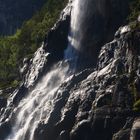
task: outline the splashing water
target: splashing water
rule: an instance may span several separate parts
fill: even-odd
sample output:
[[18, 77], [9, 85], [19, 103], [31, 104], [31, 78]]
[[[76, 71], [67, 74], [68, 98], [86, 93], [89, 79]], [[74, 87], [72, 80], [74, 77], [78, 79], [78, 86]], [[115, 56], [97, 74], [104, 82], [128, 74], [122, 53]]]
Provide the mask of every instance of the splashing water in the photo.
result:
[[[52, 70], [45, 75], [42, 80], [40, 80], [33, 90], [28, 93], [28, 96], [23, 99], [19, 104], [17, 108], [13, 111], [15, 117], [11, 134], [5, 139], [7, 140], [34, 140], [34, 134], [37, 127], [39, 123], [40, 122], [44, 120], [47, 124], [47, 120], [53, 108], [54, 104], [53, 102], [60, 84], [68, 77], [68, 72], [69, 68], [68, 65], [63, 65], [62, 63], [58, 63], [60, 64], [55, 66], [51, 69]], [[71, 22], [71, 28], [68, 39], [69, 39], [69, 43], [68, 48], [65, 52], [65, 55], [64, 60], [68, 59], [72, 59], [73, 61], [74, 66], [77, 66], [76, 61], [78, 56], [78, 52], [81, 51], [82, 42], [84, 29], [82, 29], [85, 23], [84, 20], [86, 20], [85, 15], [88, 15], [88, 4], [89, 0], [75, 0], [73, 3], [72, 17]]]
[[[94, 0], [74, 0], [72, 6], [71, 19], [70, 32], [68, 38], [69, 43], [68, 46], [67, 50], [65, 52], [65, 59], [71, 59], [72, 61], [72, 67], [75, 68], [76, 68], [79, 63], [78, 60], [82, 58], [79, 57], [83, 57], [88, 53], [87, 50], [87, 44], [89, 44], [88, 39], [90, 38], [86, 38], [89, 36], [89, 28], [87, 24], [87, 23], [91, 22], [92, 16], [93, 18], [94, 9], [89, 7], [94, 6]], [[90, 37], [91, 39], [91, 36]]]
[[[70, 65], [72, 69], [72, 70], [74, 73], [77, 66], [77, 62], [79, 53], [80, 45], [81, 35], [80, 31], [81, 25], [82, 12], [84, 9], [84, 3], [80, 2], [80, 0], [74, 0], [72, 5], [71, 20], [70, 31], [68, 37], [68, 41], [69, 41], [67, 49], [65, 52], [65, 54], [64, 58], [70, 60]], [[86, 0], [82, 0], [85, 2], [86, 2]]]
[[43, 78], [37, 85], [29, 94], [26, 98], [22, 100], [18, 106], [14, 111], [16, 118], [16, 119], [11, 135], [6, 139], [9, 140], [33, 140], [35, 129], [37, 128], [37, 124], [42, 121], [45, 120], [47, 123], [47, 118], [48, 118], [51, 111], [53, 107], [53, 100], [56, 94], [55, 94], [58, 88], [64, 79], [66, 79], [67, 76], [68, 66], [64, 66], [61, 62], [60, 64], [56, 66], [48, 73]]
[[[71, 14], [72, 15], [71, 18], [70, 32], [68, 38], [69, 41], [68, 48], [65, 53], [65, 58], [68, 59], [75, 58], [77, 56], [76, 51], [77, 51], [81, 48], [79, 48], [80, 42], [80, 29], [81, 23], [82, 13], [81, 13], [84, 9], [84, 4], [81, 3], [84, 1], [80, 2], [80, 0], [74, 0], [73, 4], [72, 5], [72, 9], [73, 7]], [[85, 2], [87, 1], [85, 0], [84, 0]]]

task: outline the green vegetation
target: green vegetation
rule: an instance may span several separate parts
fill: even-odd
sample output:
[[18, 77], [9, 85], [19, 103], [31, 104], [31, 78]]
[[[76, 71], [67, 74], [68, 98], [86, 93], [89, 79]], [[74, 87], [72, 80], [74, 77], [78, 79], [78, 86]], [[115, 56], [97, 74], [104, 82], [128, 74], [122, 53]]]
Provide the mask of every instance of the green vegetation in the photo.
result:
[[140, 28], [140, 23], [139, 22], [135, 20], [135, 21], [130, 22], [129, 25], [132, 31], [133, 31]]
[[139, 29], [140, 29], [140, 24], [137, 19], [138, 19], [138, 17], [140, 14], [140, 0], [130, 0], [130, 13], [128, 17], [129, 24], [132, 30]]
[[[137, 20], [139, 15], [140, 15], [140, 0], [130, 0], [130, 14], [128, 18], [130, 23], [129, 24], [132, 30], [135, 30], [140, 29], [140, 24]], [[135, 73], [133, 70], [131, 73], [130, 79], [131, 83], [130, 85], [132, 94], [133, 94], [134, 99], [133, 110], [139, 112], [140, 112], [140, 101], [137, 90], [136, 89], [134, 82]]]
[[[68, 1], [69, 0], [47, 0], [47, 1], [39, 12], [36, 13], [30, 20], [26, 21], [23, 25], [14, 35], [10, 36], [0, 37], [0, 89], [5, 88], [10, 86], [15, 87], [18, 85], [20, 80], [21, 80], [19, 72], [19, 68], [22, 64], [22, 62], [23, 58], [27, 57], [31, 57], [32, 55], [41, 44], [44, 39], [45, 35], [48, 31], [53, 25], [55, 23], [59, 16], [61, 11], [64, 7]], [[130, 0], [130, 5], [131, 13], [129, 17], [129, 20], [134, 28], [136, 28], [137, 24], [136, 22], [131, 22], [133, 21], [137, 19], [137, 18], [140, 13], [140, 0]]]
[[140, 99], [136, 101], [133, 106], [133, 110], [139, 112], [140, 110]]
[[137, 91], [134, 83], [133, 82], [132, 89], [133, 97], [134, 97], [133, 110], [139, 112], [140, 110], [140, 100], [138, 91]]
[[130, 0], [130, 12], [129, 21], [133, 21], [137, 19], [138, 17], [139, 14], [140, 16], [140, 0]]
[[15, 87], [19, 84], [20, 79], [19, 68], [22, 64], [22, 62], [23, 58], [31, 56], [41, 44], [44, 39], [45, 36], [48, 31], [53, 25], [59, 17], [61, 11], [64, 7], [66, 4], [68, 0], [47, 0], [46, 4], [42, 7], [42, 9], [33, 16], [30, 20], [26, 21], [20, 29], [12, 36], [0, 37], [0, 89], [5, 88], [10, 86]]

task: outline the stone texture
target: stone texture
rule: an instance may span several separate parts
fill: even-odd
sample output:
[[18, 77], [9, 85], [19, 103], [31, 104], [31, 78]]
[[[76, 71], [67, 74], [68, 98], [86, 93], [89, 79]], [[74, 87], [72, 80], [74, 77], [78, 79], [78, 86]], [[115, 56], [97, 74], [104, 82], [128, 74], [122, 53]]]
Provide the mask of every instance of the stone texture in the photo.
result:
[[[125, 28], [119, 28], [112, 42], [106, 43], [103, 47], [100, 46], [101, 50], [95, 49], [97, 52], [100, 50], [96, 63], [96, 67], [91, 67], [74, 74], [61, 84], [55, 95], [52, 110], [47, 119], [39, 122], [35, 131], [34, 140], [84, 140], [127, 140], [130, 138], [133, 140], [138, 140], [139, 134], [139, 120], [140, 112], [133, 109], [133, 105], [139, 98], [139, 92], [140, 64], [139, 66], [140, 58], [140, 47], [139, 30], [122, 30]], [[5, 137], [5, 133], [10, 131], [12, 122], [15, 118], [13, 110], [17, 106], [19, 102], [28, 92], [27, 92], [32, 86], [30, 86], [30, 75], [33, 74], [33, 84], [34, 86], [40, 77], [40, 73], [47, 72], [48, 67], [45, 62], [49, 60], [49, 67], [53, 63], [63, 58], [63, 54], [68, 42], [67, 43], [67, 38], [70, 19], [69, 14], [67, 14], [62, 16], [54, 28], [50, 30], [42, 48], [43, 51], [38, 51], [35, 55], [31, 62], [29, 70], [20, 88], [16, 90], [10, 104], [4, 109], [0, 111], [1, 118], [0, 123], [0, 140]], [[123, 14], [123, 10], [127, 11], [126, 8], [127, 1], [115, 0], [110, 0], [109, 3], [114, 14], [106, 19], [113, 17], [113, 20], [109, 19], [111, 25], [118, 20], [114, 15], [118, 17], [117, 12], [121, 15], [123, 20], [127, 14]], [[113, 38], [113, 34], [109, 33], [110, 36], [106, 36], [107, 31], [113, 32], [123, 21], [122, 19], [120, 22], [115, 24], [116, 25], [114, 29], [103, 31], [105, 28], [101, 29], [101, 33], [103, 33], [103, 39], [99, 34], [100, 44]], [[100, 10], [101, 16], [96, 19], [105, 17], [106, 13], [103, 12], [107, 10], [106, 1], [100, 1], [97, 2], [98, 7], [97, 14]], [[57, 49], [57, 43], [62, 44], [61, 49]], [[30, 68], [33, 68], [38, 66], [37, 73]], [[50, 58], [41, 59], [49, 53]], [[38, 52], [40, 57], [35, 59]], [[102, 5], [100, 9], [100, 3], [104, 3], [106, 5]], [[65, 27], [61, 36], [61, 33], [63, 26]], [[58, 52], [58, 59], [54, 55]], [[92, 53], [96, 53], [92, 47]], [[40, 66], [40, 62], [44, 66]]]

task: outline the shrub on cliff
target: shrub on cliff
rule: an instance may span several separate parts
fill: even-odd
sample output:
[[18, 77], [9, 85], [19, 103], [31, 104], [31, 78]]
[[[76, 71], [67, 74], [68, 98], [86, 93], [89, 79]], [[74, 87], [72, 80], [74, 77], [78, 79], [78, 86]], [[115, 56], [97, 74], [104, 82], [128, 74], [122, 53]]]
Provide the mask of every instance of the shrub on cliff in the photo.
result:
[[133, 107], [135, 108], [132, 108], [136, 111], [140, 112], [140, 99], [135, 102]]
[[130, 11], [129, 20], [132, 21], [136, 20], [140, 14], [140, 0], [130, 0]]
[[5, 88], [9, 86], [15, 86], [15, 80], [20, 81], [19, 67], [22, 63], [23, 58], [26, 57], [31, 56], [41, 44], [44, 39], [45, 36], [49, 29], [51, 28], [58, 18], [62, 9], [63, 9], [66, 4], [68, 0], [47, 0], [47, 1], [40, 11], [35, 14], [31, 19], [25, 22], [24, 23], [22, 27], [12, 36], [2, 37], [0, 37], [0, 88]]

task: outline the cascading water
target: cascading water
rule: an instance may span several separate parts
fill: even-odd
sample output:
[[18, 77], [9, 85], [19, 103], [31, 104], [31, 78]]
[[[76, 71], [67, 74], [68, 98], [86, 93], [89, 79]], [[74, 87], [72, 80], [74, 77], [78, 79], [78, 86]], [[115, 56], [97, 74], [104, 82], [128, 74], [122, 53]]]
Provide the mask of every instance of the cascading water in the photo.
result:
[[63, 81], [65, 78], [66, 80], [67, 74], [68, 66], [62, 64], [62, 62], [52, 68], [52, 70], [46, 74], [43, 78], [29, 94], [26, 98], [21, 101], [18, 106], [14, 111], [15, 120], [13, 128], [11, 133], [6, 140], [33, 140], [34, 138], [34, 133], [38, 123], [44, 120], [47, 121], [47, 119], [53, 107], [53, 100], [55, 96], [55, 94], [58, 88]]
[[[87, 30], [88, 26], [85, 24], [87, 24], [92, 15], [91, 9], [89, 7], [93, 5], [94, 4], [91, 4], [95, 2], [89, 2], [92, 0], [75, 0], [73, 3], [73, 9], [71, 13], [72, 17], [71, 15], [71, 28], [70, 33], [68, 37], [69, 41], [69, 46], [67, 50], [70, 53], [66, 53], [66, 57], [65, 55], [66, 58], [72, 57], [67, 55], [72, 55], [75, 49], [76, 52], [82, 51], [82, 49], [83, 49], [85, 44], [81, 44], [86, 40], [84, 39], [86, 35], [84, 34], [86, 33], [88, 29]], [[71, 48], [71, 52], [70, 50]]]
[[[65, 53], [65, 58], [68, 59], [73, 59], [72, 64], [71, 64], [74, 69], [75, 66], [78, 70], [80, 66], [81, 67], [89, 67], [87, 66], [94, 62], [90, 62], [94, 60], [90, 59], [93, 57], [91, 53], [92, 53], [91, 48], [92, 48], [91, 43], [93, 46], [93, 33], [92, 31], [94, 27], [93, 21], [94, 19], [94, 14], [96, 10], [95, 9], [98, 7], [99, 3], [98, 1], [90, 0], [75, 0], [73, 3], [73, 9], [71, 13], [71, 29], [68, 37], [69, 43], [68, 48]], [[93, 8], [95, 4], [96, 8], [94, 9]]]
[[68, 37], [69, 43], [68, 48], [65, 53], [65, 58], [68, 59], [72, 59], [70, 58], [76, 59], [79, 51], [81, 51], [80, 48], [81, 50], [80, 46], [81, 48], [81, 42], [83, 34], [82, 35], [83, 29], [81, 30], [83, 22], [81, 21], [85, 20], [82, 18], [86, 17], [84, 15], [87, 8], [88, 2], [87, 0], [75, 0], [72, 5], [73, 9], [71, 13], [72, 17], [71, 15], [71, 23], [70, 27], [71, 25], [70, 32]]
[[[97, 52], [96, 49], [100, 44], [94, 46], [94, 42], [101, 43], [100, 45], [108, 40], [108, 35], [109, 30], [106, 25], [118, 27], [110, 20], [113, 20], [116, 13], [115, 11], [110, 18], [105, 12], [108, 6], [109, 2], [113, 8], [117, 7], [117, 14], [119, 9], [123, 9], [122, 2], [121, 0], [117, 1], [99, 0], [74, 0], [73, 9], [71, 17], [71, 29], [69, 35], [69, 43], [68, 48], [65, 53], [65, 57], [63, 61], [56, 64], [52, 67], [52, 61], [60, 58], [54, 58], [57, 52], [61, 54], [67, 42], [63, 41], [68, 33], [69, 17], [69, 11], [66, 18], [63, 11], [60, 19], [58, 22], [50, 32], [48, 37], [45, 42], [46, 44], [35, 53], [33, 60], [30, 61], [27, 67], [28, 71], [21, 86], [12, 94], [12, 98], [7, 98], [9, 99], [7, 107], [4, 105], [0, 106], [0, 140], [92, 140], [90, 139], [100, 140], [117, 139], [119, 137], [124, 139], [130, 135], [130, 130], [132, 127], [132, 134], [137, 131], [135, 126], [131, 127], [133, 122], [137, 116], [137, 112], [133, 111], [133, 97], [130, 93], [132, 93], [128, 84], [130, 79], [132, 78], [130, 74], [134, 67], [136, 72], [134, 78], [135, 86], [139, 92], [139, 82], [139, 66], [132, 66], [133, 62], [138, 65], [138, 53], [134, 60], [133, 51], [129, 45], [134, 44], [135, 40], [138, 44], [137, 33], [132, 35], [128, 36], [132, 41], [126, 39], [128, 32], [123, 34], [121, 30], [117, 31], [118, 38], [113, 40], [113, 42], [106, 44], [101, 50], [100, 55], [97, 54], [98, 58], [97, 68], [96, 66], [94, 71], [92, 68], [83, 70], [79, 73], [72, 76], [66, 80], [69, 76], [69, 72], [72, 68], [64, 62], [73, 62], [75, 67], [78, 65], [79, 55], [89, 54], [88, 47], [93, 46], [92, 51], [93, 53], [92, 58], [94, 61], [94, 56]], [[118, 77], [118, 73], [123, 72], [123, 75]], [[118, 119], [123, 123], [118, 124]], [[67, 59], [72, 59], [69, 61], [64, 61]], [[107, 35], [107, 39], [103, 37]], [[60, 45], [64, 45], [62, 49]], [[47, 53], [47, 46], [49, 48]], [[118, 69], [119, 65], [122, 67]], [[109, 34], [111, 37], [113, 34]]]
[[[33, 90], [29, 92], [27, 96], [22, 100], [21, 101], [17, 107], [16, 109], [15, 107], [13, 118], [14, 118], [13, 127], [11, 133], [6, 139], [7, 140], [34, 140], [34, 134], [38, 124], [43, 121], [45, 120], [47, 123], [47, 118], [48, 118], [54, 105], [53, 100], [56, 95], [57, 92], [56, 92], [60, 85], [69, 75], [68, 74], [68, 69], [69, 69], [68, 65], [63, 65], [63, 62], [62, 62], [53, 67], [42, 79], [38, 83], [34, 88]], [[68, 48], [65, 53], [65, 57], [64, 60], [68, 59], [72, 59], [73, 62], [76, 67], [76, 62], [78, 54], [81, 50], [83, 35], [84, 29], [81, 30], [85, 23], [84, 20], [87, 20], [86, 19], [85, 15], [89, 15], [88, 10], [89, 1], [85, 0], [75, 0], [73, 3], [72, 17], [71, 22], [71, 29], [69, 35], [69, 43]]]

